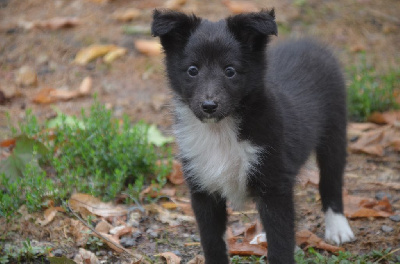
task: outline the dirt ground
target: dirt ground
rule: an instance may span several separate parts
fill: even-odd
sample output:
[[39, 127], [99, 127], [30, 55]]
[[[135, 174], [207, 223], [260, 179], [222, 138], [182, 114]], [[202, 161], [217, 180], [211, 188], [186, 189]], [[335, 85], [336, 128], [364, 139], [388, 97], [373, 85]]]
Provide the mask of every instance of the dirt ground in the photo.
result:
[[[133, 121], [142, 120], [156, 124], [167, 134], [172, 123], [169, 111], [169, 95], [162, 62], [163, 56], [147, 56], [140, 53], [134, 46], [135, 39], [153, 39], [149, 34], [132, 35], [124, 33], [123, 26], [130, 25], [150, 26], [152, 9], [163, 6], [165, 1], [157, 0], [115, 0], [109, 1], [81, 0], [0, 0], [0, 90], [6, 98], [0, 98], [0, 141], [10, 136], [9, 124], [5, 113], [10, 113], [12, 125], [24, 119], [25, 109], [29, 108], [42, 120], [55, 117], [57, 109], [69, 115], [80, 115], [80, 108], [89, 108], [94, 98], [89, 96], [48, 104], [35, 104], [33, 99], [40, 89], [47, 87], [65, 90], [77, 89], [85, 76], [93, 78], [93, 93], [113, 111], [117, 118], [127, 113]], [[367, 59], [380, 73], [400, 66], [400, 1], [348, 0], [329, 1], [307, 0], [301, 1], [279, 0], [251, 1], [260, 8], [275, 8], [280, 35], [272, 41], [277, 42], [288, 37], [311, 36], [327, 43], [334, 49], [344, 66], [357, 64], [360, 58], [359, 53], [364, 51]], [[381, 182], [400, 182], [400, 157], [395, 153], [389, 153], [382, 158], [375, 158], [365, 155], [349, 155], [345, 178], [345, 189], [351, 194], [374, 198], [376, 194], [383, 192], [389, 199], [395, 212], [400, 215], [400, 191], [372, 183]], [[167, 228], [149, 215], [141, 219], [140, 229], [144, 235], [137, 242], [137, 252], [151, 257], [158, 252], [179, 251], [184, 263], [202, 251], [199, 245], [185, 246], [186, 242], [198, 242], [199, 238], [194, 223], [184, 224], [174, 228]], [[400, 225], [387, 218], [367, 218], [350, 221], [358, 240], [343, 247], [354, 253], [365, 253], [373, 249], [400, 247]], [[296, 189], [298, 228], [307, 229], [323, 238], [323, 219], [316, 187], [299, 185]], [[30, 236], [32, 240], [62, 249], [66, 256], [73, 257], [77, 250], [74, 242], [64, 236], [59, 227], [67, 220], [57, 215], [59, 219], [42, 231], [35, 226], [21, 230], [19, 240]], [[129, 53], [107, 65], [100, 58], [83, 66], [72, 63], [79, 50], [92, 44], [112, 44], [125, 47]], [[212, 21], [232, 14], [221, 1], [208, 1], [188, 0], [181, 10], [195, 13]], [[24, 29], [25, 22], [42, 21], [55, 17], [78, 17], [81, 23], [76, 27], [55, 30], [43, 29]], [[16, 82], [18, 71], [23, 66], [31, 66], [38, 75], [37, 85], [23, 87]], [[141, 12], [139, 18], [127, 23], [117, 22], [111, 14], [129, 7], [138, 8]], [[240, 221], [249, 222], [257, 216], [243, 216], [230, 218], [230, 225]], [[156, 240], [146, 234], [148, 228], [157, 231], [160, 237]], [[384, 224], [394, 229], [387, 233], [381, 230]], [[106, 255], [111, 263], [117, 263], [119, 258], [110, 256]], [[181, 186], [180, 193], [185, 196], [186, 188]]]

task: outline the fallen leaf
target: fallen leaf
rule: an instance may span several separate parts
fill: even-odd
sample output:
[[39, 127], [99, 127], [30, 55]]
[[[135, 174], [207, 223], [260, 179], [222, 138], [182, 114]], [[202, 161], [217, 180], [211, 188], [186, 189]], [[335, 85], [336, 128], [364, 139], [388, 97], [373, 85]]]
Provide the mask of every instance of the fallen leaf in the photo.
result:
[[16, 75], [16, 83], [21, 86], [36, 86], [38, 81], [36, 72], [32, 67], [28, 66], [22, 66], [18, 71]]
[[96, 224], [95, 230], [98, 232], [105, 233], [109, 233], [109, 231], [114, 227], [106, 221], [104, 220], [102, 220]]
[[380, 201], [370, 198], [354, 196], [346, 194], [343, 197], [344, 209], [344, 213], [347, 217], [352, 218], [375, 217], [388, 217], [393, 215], [392, 208], [390, 203], [386, 197]]
[[127, 49], [123, 48], [118, 48], [116, 49], [111, 51], [105, 55], [103, 59], [105, 63], [111, 64], [109, 63], [111, 63], [118, 58], [121, 57], [127, 53]]
[[164, 3], [164, 7], [168, 9], [178, 10], [185, 4], [186, 4], [187, 1], [185, 0], [169, 0]]
[[384, 187], [387, 188], [395, 190], [400, 190], [400, 183], [394, 182], [367, 182], [370, 184], [379, 185]]
[[118, 238], [127, 234], [128, 234], [132, 233], [133, 229], [133, 227], [124, 225], [120, 225], [122, 226], [118, 226], [111, 229], [109, 231], [110, 234], [114, 235], [114, 237]]
[[104, 45], [94, 44], [90, 46], [82, 49], [78, 52], [75, 58], [74, 62], [79, 65], [85, 65], [96, 58], [103, 56], [112, 51], [118, 49], [118, 47], [114, 45]]
[[[103, 237], [109, 239], [107, 240], [111, 240], [110, 241], [108, 241], [105, 239], [103, 239], [110, 248], [119, 253], [122, 253], [124, 251], [122, 245], [120, 245], [119, 239], [109, 234], [99, 232], [99, 233], [102, 237], [99, 237], [101, 238]], [[97, 236], [96, 234], [93, 235]], [[113, 241], [114, 243], [112, 243]], [[119, 246], [116, 246], [117, 245]]]
[[205, 264], [205, 260], [204, 256], [200, 255], [196, 255], [195, 258], [191, 259], [187, 264]]
[[296, 234], [296, 241], [297, 245], [301, 246], [305, 246], [307, 248], [311, 247], [325, 250], [331, 252], [335, 253], [340, 251], [344, 251], [344, 248], [331, 245], [325, 242], [320, 238], [311, 232], [307, 230], [301, 230], [303, 231], [298, 231]]
[[154, 256], [160, 256], [164, 258], [166, 260], [167, 264], [180, 264], [181, 262], [181, 258], [174, 254], [175, 253], [169, 252], [165, 252], [157, 255]]
[[119, 10], [115, 11], [112, 15], [112, 18], [120, 22], [128, 22], [140, 17], [141, 13], [142, 12], [138, 9], [134, 8], [127, 8], [129, 9]]
[[74, 17], [56, 17], [46, 20], [23, 23], [23, 27], [28, 30], [35, 28], [40, 29], [47, 29], [54, 30], [62, 28], [69, 28], [74, 27], [80, 24], [80, 20], [78, 18]]
[[44, 226], [50, 223], [55, 217], [57, 212], [65, 212], [65, 210], [61, 207], [52, 207], [54, 206], [47, 208], [44, 212], [44, 220], [37, 219], [36, 222], [42, 226]]
[[309, 184], [313, 186], [318, 186], [319, 184], [319, 172], [320, 171], [311, 169], [305, 168], [303, 167], [300, 171], [298, 178], [299, 181], [301, 185], [305, 187], [306, 186]]
[[178, 205], [176, 203], [172, 202], [165, 202], [161, 204], [162, 207], [166, 209], [170, 209], [169, 210], [178, 208]]
[[160, 55], [162, 50], [159, 41], [151, 40], [147, 40], [139, 39], [134, 42], [135, 48], [141, 53], [148, 56], [155, 56]]
[[0, 147], [7, 148], [14, 147], [16, 143], [16, 139], [14, 138], [10, 139], [7, 139], [0, 142]]
[[95, 215], [104, 217], [117, 216], [122, 216], [128, 214], [128, 209], [121, 205], [115, 205], [111, 203], [105, 203], [99, 200], [99, 199], [87, 194], [76, 193], [71, 196], [69, 200], [69, 204], [72, 210], [79, 212], [83, 210], [84, 214], [86, 210]]
[[95, 254], [89, 251], [82, 248], [79, 248], [79, 252], [77, 254], [74, 258], [74, 261], [78, 264], [100, 264], [100, 263]]
[[29, 137], [25, 135], [21, 135], [15, 138], [15, 146], [10, 156], [5, 160], [0, 160], [0, 173], [5, 173], [5, 174], [9, 180], [13, 181], [19, 177], [23, 177], [24, 170], [28, 164], [30, 164], [41, 170], [38, 161], [40, 157], [46, 155], [49, 150], [39, 141], [35, 139]]
[[181, 163], [176, 160], [173, 160], [172, 165], [172, 171], [167, 177], [168, 180], [172, 183], [176, 185], [180, 185], [180, 184], [184, 183], [185, 180], [183, 176], [182, 165]]
[[400, 122], [400, 110], [396, 111], [391, 111], [380, 113], [382, 112], [376, 112], [372, 113], [370, 117], [368, 117], [368, 121], [371, 122], [378, 124], [395, 124], [396, 122]]
[[171, 226], [177, 226], [181, 224], [183, 222], [194, 222], [194, 217], [171, 212], [168, 210], [163, 208], [163, 207], [156, 204], [148, 204], [150, 205], [145, 205], [145, 208], [149, 213], [156, 214], [158, 219], [163, 223], [168, 224]]
[[88, 228], [78, 220], [71, 219], [70, 222], [71, 223], [69, 227], [71, 233], [75, 239], [75, 244], [78, 246], [86, 246], [86, 244], [88, 240], [90, 231], [89, 228]]
[[235, 14], [250, 12], [256, 12], [258, 11], [258, 7], [254, 4], [252, 2], [246, 1], [237, 1], [223, 0], [222, 3], [226, 6], [227, 6], [231, 13]]
[[235, 237], [234, 237], [227, 240], [229, 250], [229, 254], [236, 255], [247, 255], [266, 256], [267, 254], [267, 249], [265, 246], [259, 245], [250, 244], [247, 240]]
[[91, 90], [92, 84], [92, 78], [90, 77], [86, 77], [82, 82], [78, 90], [65, 90], [50, 88], [49, 87], [43, 88], [39, 91], [33, 99], [33, 102], [40, 104], [46, 104], [53, 103], [57, 101], [65, 101], [84, 96], [89, 95]]
[[143, 200], [144, 196], [148, 196], [152, 198], [155, 198], [162, 195], [170, 197], [174, 196], [176, 192], [176, 190], [175, 188], [171, 188], [165, 187], [160, 190], [159, 189], [159, 185], [157, 184], [152, 184], [140, 192], [140, 199]]
[[370, 122], [367, 122], [363, 123], [349, 123], [347, 127], [347, 132], [349, 136], [349, 138], [361, 136], [364, 132], [375, 129], [379, 128], [379, 125]]

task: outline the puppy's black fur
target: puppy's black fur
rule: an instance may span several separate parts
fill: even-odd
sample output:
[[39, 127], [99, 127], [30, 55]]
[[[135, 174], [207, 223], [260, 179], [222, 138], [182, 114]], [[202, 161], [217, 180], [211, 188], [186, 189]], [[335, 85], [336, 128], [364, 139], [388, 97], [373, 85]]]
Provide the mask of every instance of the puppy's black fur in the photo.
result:
[[[234, 147], [241, 146], [248, 148], [238, 159], [239, 168], [245, 168], [246, 186], [245, 196], [255, 199], [268, 240], [268, 259], [270, 263], [294, 263], [293, 252], [295, 248], [293, 190], [295, 176], [312, 151], [316, 151], [321, 176], [320, 189], [323, 208], [325, 212], [329, 209], [338, 214], [343, 214], [342, 195], [342, 179], [346, 155], [346, 123], [345, 84], [337, 61], [327, 49], [311, 40], [291, 41], [266, 49], [270, 36], [278, 34], [274, 11], [264, 11], [233, 16], [217, 22], [211, 22], [194, 16], [176, 12], [155, 10], [152, 28], [153, 36], [159, 36], [166, 55], [166, 67], [176, 106], [176, 121], [181, 130], [178, 139], [182, 152], [185, 175], [191, 191], [192, 204], [199, 227], [206, 263], [228, 263], [227, 249], [223, 237], [226, 226], [226, 200], [230, 201], [229, 191], [236, 186], [224, 188], [205, 187], [209, 180], [207, 174], [218, 170], [197, 169], [195, 162], [202, 161], [207, 165], [220, 162], [205, 160], [202, 153], [197, 153], [184, 139], [192, 137], [186, 133], [211, 133], [204, 137], [204, 144], [210, 144], [210, 148], [205, 147], [213, 159], [211, 151], [224, 151], [225, 145], [218, 146], [219, 142], [227, 142]], [[178, 114], [189, 108], [196, 121], [192, 123], [203, 130], [192, 130], [185, 124], [188, 114]], [[229, 140], [212, 143], [213, 135], [220, 139], [233, 132], [236, 142]], [[234, 181], [244, 171], [222, 168], [232, 174], [228, 179]], [[229, 125], [222, 125], [227, 120], [235, 120]], [[223, 131], [224, 127], [232, 128], [231, 132]], [[226, 163], [235, 167], [236, 163]], [[215, 185], [220, 184], [217, 177]]]

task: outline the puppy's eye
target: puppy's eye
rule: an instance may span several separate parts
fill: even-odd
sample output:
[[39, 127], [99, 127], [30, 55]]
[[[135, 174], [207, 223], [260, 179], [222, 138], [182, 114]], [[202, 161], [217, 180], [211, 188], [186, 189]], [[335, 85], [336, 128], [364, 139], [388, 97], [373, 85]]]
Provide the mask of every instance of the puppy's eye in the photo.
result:
[[187, 71], [190, 76], [193, 77], [197, 76], [199, 72], [198, 73], [198, 68], [195, 66], [190, 66]]
[[235, 69], [232, 67], [227, 67], [225, 70], [225, 74], [228, 78], [232, 78], [236, 73]]

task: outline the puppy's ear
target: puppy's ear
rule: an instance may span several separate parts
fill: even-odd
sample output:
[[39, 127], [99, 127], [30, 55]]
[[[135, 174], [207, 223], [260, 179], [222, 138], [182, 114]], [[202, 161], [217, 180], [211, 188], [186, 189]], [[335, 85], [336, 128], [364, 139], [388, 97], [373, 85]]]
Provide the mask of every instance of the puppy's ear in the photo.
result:
[[227, 18], [227, 24], [229, 29], [234, 35], [239, 42], [241, 42], [243, 46], [249, 48], [253, 51], [263, 51], [265, 48], [265, 46], [269, 40], [269, 35], [278, 35], [277, 26], [275, 19], [275, 12], [273, 8], [271, 11], [263, 10], [259, 12], [239, 14], [240, 15], [232, 16]]
[[154, 37], [160, 37], [161, 43], [167, 53], [174, 50], [182, 49], [185, 45], [189, 38], [192, 32], [197, 28], [201, 21], [201, 18], [199, 18], [194, 15], [188, 15], [179, 12], [167, 10], [160, 11], [156, 9], [153, 14], [153, 21], [151, 30]]

